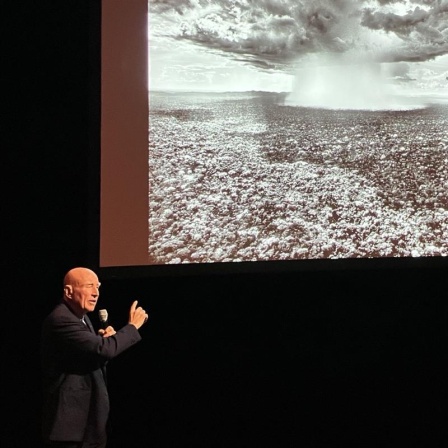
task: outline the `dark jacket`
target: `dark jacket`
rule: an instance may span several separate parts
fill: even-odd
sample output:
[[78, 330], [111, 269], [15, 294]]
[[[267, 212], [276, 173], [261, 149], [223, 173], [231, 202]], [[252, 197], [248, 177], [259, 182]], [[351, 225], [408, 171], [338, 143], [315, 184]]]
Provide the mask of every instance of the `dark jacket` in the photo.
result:
[[60, 302], [43, 321], [41, 339], [41, 352], [43, 391], [42, 428], [44, 441], [101, 441], [106, 439], [106, 427], [109, 414], [109, 400], [106, 382], [106, 363], [142, 339], [135, 326], [127, 324], [113, 336], [105, 338], [94, 333], [89, 317], [85, 316], [87, 326], [72, 312], [65, 302]]

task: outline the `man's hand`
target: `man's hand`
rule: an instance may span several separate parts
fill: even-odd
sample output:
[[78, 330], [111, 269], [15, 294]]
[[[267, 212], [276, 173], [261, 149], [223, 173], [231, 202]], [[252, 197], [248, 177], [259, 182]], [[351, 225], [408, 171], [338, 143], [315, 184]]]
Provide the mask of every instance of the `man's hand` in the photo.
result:
[[105, 328], [107, 329], [100, 329], [98, 330], [98, 334], [104, 337], [108, 337], [112, 336], [116, 334], [116, 332], [112, 326], [109, 326]]
[[137, 307], [138, 302], [137, 300], [132, 303], [129, 314], [129, 318], [128, 323], [134, 325], [138, 330], [148, 319], [148, 315], [145, 310], [141, 307]]

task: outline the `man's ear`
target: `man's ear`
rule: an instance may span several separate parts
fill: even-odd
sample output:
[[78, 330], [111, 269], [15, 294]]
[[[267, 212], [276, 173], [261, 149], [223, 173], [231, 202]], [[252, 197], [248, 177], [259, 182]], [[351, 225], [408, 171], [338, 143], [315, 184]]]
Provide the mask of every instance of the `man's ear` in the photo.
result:
[[65, 285], [64, 288], [64, 293], [66, 297], [70, 299], [72, 298], [73, 290], [72, 285]]

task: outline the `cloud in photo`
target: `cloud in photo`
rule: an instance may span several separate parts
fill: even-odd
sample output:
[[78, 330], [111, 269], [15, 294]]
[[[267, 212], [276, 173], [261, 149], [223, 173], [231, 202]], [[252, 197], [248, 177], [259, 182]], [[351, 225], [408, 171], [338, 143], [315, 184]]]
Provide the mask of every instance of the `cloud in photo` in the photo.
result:
[[[442, 59], [446, 64], [437, 72], [440, 77], [440, 86], [444, 85], [442, 75], [447, 72], [448, 38], [448, 0], [389, 0], [373, 1], [337, 0], [332, 1], [316, 0], [155, 0], [149, 2], [150, 24], [150, 41], [154, 76], [158, 78], [162, 69], [157, 66], [163, 58], [164, 67], [173, 74], [171, 66], [181, 53], [190, 59], [186, 66], [195, 63], [196, 57], [203, 67], [208, 66], [204, 59], [209, 58], [209, 78], [216, 81], [227, 76], [231, 69], [252, 72], [253, 79], [272, 74], [283, 76], [282, 85], [286, 85], [286, 80], [297, 75], [297, 71], [311, 60], [326, 65], [339, 61], [363, 61], [393, 64], [405, 63], [414, 64]], [[226, 66], [217, 61], [222, 58], [226, 58]]]

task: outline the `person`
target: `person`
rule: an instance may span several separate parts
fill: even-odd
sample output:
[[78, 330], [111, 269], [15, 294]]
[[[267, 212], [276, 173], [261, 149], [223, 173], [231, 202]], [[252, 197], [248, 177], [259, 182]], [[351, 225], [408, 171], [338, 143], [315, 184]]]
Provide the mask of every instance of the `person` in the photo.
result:
[[43, 389], [42, 400], [42, 435], [45, 446], [71, 448], [106, 448], [108, 436], [108, 424], [110, 407], [106, 377], [106, 366], [109, 361], [142, 340], [139, 330], [148, 319], [148, 315], [135, 299], [130, 307], [128, 323], [116, 332], [112, 326], [100, 329], [95, 333], [87, 313], [94, 311], [99, 299], [100, 282], [95, 272], [85, 267], [75, 267], [67, 272], [64, 278], [62, 299], [43, 320], [41, 338], [41, 361]]

